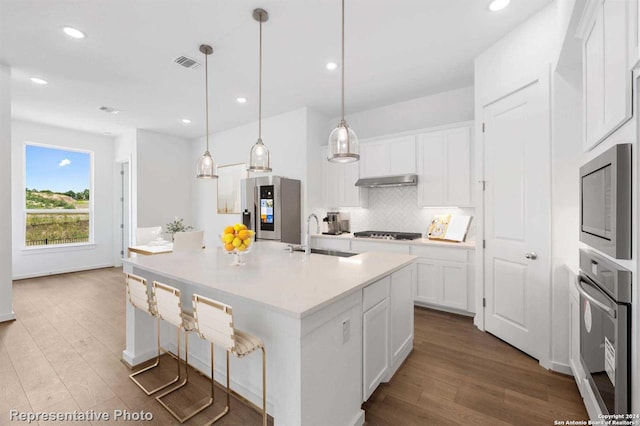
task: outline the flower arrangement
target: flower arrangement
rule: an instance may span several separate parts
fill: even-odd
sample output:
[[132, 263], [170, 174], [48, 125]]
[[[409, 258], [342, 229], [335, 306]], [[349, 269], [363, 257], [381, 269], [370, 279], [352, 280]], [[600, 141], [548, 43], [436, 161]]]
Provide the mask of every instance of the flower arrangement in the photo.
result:
[[189, 231], [193, 229], [193, 227], [189, 225], [190, 226], [184, 225], [184, 223], [183, 218], [178, 218], [179, 217], [174, 217], [174, 221], [171, 222], [166, 225], [166, 232], [170, 234], [173, 237], [176, 232], [182, 232]]

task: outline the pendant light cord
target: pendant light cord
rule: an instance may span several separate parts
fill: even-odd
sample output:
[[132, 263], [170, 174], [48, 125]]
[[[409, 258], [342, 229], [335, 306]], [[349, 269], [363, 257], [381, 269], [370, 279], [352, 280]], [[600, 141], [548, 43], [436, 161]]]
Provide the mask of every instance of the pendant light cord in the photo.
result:
[[341, 74], [342, 72], [341, 95], [341, 110], [342, 122], [344, 122], [345, 114], [344, 99], [345, 73], [344, 68], [345, 70], [345, 41], [344, 43], [345, 35], [345, 0], [342, 0], [342, 56], [341, 63], [342, 67]]
[[208, 58], [209, 54], [205, 53], [205, 88], [206, 110], [206, 142], [207, 150], [206, 148], [207, 154], [209, 151], [209, 108], [208, 85]]
[[259, 32], [259, 76], [259, 121], [258, 125], [259, 127], [259, 136], [258, 138], [261, 142], [261, 121], [262, 105], [261, 107], [262, 101], [262, 30], [263, 18], [261, 15], [259, 23], [260, 27]]

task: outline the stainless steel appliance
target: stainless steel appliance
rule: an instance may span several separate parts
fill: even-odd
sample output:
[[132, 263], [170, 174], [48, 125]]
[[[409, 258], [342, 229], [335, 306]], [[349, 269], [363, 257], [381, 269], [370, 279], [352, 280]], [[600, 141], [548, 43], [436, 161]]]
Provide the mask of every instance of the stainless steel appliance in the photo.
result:
[[330, 235], [340, 235], [342, 232], [340, 228], [340, 219], [339, 221], [340, 213], [338, 212], [327, 212], [327, 216], [322, 221], [327, 223], [327, 228], [328, 228], [327, 232], [323, 232], [323, 234]]
[[385, 188], [390, 187], [413, 186], [418, 185], [418, 176], [415, 174], [406, 174], [408, 175], [389, 176], [362, 178], [358, 179], [354, 186], [369, 188]]
[[301, 181], [277, 176], [262, 176], [242, 179], [241, 194], [243, 217], [243, 222], [251, 229], [255, 230], [257, 239], [274, 240], [294, 244], [301, 244]]
[[577, 287], [580, 294], [580, 356], [588, 381], [603, 414], [629, 414], [631, 406], [631, 272], [590, 251], [580, 250], [580, 275]]
[[631, 144], [618, 144], [603, 153], [580, 168], [580, 240], [586, 244], [612, 257], [619, 259], [631, 259]]
[[394, 240], [412, 240], [422, 238], [422, 234], [418, 233], [397, 232], [381, 231], [363, 231], [359, 232], [355, 232], [354, 237], [367, 238], [381, 239]]

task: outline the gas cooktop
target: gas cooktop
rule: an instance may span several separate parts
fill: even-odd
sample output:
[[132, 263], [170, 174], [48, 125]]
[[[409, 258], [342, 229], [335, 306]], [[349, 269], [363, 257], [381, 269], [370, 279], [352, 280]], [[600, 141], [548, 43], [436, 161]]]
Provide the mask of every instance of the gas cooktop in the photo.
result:
[[397, 232], [381, 231], [364, 231], [360, 232], [355, 232], [354, 235], [356, 237], [361, 237], [378, 239], [395, 240], [412, 240], [417, 239], [422, 237], [422, 234], [418, 233]]

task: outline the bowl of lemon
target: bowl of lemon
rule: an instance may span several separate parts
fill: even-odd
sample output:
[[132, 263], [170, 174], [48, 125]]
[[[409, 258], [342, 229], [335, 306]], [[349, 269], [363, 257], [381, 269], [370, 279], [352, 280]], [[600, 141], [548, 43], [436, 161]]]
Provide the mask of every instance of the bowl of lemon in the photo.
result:
[[241, 258], [241, 255], [250, 252], [255, 232], [251, 230], [247, 229], [246, 225], [237, 223], [232, 226], [226, 226], [220, 237], [223, 244], [223, 247], [228, 253], [233, 255], [233, 259], [232, 266], [238, 266], [246, 264]]

